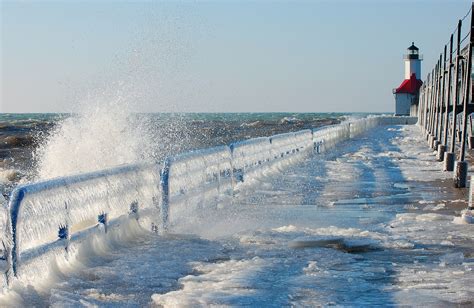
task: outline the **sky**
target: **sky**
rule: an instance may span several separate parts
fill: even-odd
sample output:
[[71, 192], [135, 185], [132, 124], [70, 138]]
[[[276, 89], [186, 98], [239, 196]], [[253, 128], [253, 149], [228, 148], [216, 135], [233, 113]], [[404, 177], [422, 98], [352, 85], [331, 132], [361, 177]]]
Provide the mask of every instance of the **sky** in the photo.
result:
[[404, 80], [403, 55], [413, 40], [423, 55], [422, 70], [423, 80], [435, 64], [457, 22], [470, 8], [471, 2], [463, 0], [385, 1], [381, 0], [337, 1], [49, 1], [1, 1], [0, 112], [74, 112], [81, 102], [88, 99], [107, 100], [121, 99], [128, 101], [135, 112], [394, 112], [393, 90]]

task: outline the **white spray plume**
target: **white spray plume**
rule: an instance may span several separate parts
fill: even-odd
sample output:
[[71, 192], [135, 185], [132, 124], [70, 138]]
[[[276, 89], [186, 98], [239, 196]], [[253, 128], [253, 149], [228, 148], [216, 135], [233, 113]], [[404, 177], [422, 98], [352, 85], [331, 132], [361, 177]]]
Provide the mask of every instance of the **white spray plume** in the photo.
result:
[[37, 166], [36, 175], [37, 179], [46, 179], [73, 174], [99, 170], [122, 164], [141, 162], [152, 159], [153, 154], [147, 126], [139, 116], [131, 111], [130, 103], [119, 94], [112, 95], [102, 95], [84, 102], [78, 107], [78, 111], [58, 124], [49, 137], [44, 140], [42, 144], [36, 151], [36, 162]]

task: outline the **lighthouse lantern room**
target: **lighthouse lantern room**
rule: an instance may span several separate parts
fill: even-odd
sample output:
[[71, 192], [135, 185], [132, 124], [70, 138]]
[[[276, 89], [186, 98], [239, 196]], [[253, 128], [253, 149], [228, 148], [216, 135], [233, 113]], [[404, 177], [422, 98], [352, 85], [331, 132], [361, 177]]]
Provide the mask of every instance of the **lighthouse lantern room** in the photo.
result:
[[419, 90], [422, 84], [421, 77], [421, 63], [422, 59], [419, 53], [419, 49], [413, 43], [407, 50], [407, 54], [404, 55], [405, 67], [405, 80], [401, 83], [399, 87], [393, 90], [395, 98], [395, 115], [409, 115], [416, 116], [418, 107]]

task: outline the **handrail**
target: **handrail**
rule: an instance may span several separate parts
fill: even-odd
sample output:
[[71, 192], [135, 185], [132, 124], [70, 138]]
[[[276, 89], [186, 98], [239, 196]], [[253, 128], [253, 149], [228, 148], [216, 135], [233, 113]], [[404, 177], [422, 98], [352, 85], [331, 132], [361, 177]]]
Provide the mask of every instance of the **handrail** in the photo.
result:
[[[57, 178], [29, 184], [20, 185], [13, 190], [8, 206], [9, 210], [10, 239], [12, 244], [8, 258], [11, 262], [12, 275], [16, 276], [21, 255], [23, 251], [64, 239], [69, 239], [73, 233], [96, 226], [100, 223], [107, 225], [107, 219], [111, 220], [132, 211], [136, 213], [139, 205], [137, 200], [146, 195], [146, 191], [137, 191], [146, 188], [153, 194], [159, 195], [158, 183], [149, 178], [159, 171], [156, 164], [133, 164], [89, 173]], [[131, 189], [126, 196], [120, 187], [118, 193], [122, 199], [122, 204], [115, 199], [112, 191], [122, 182], [128, 181], [121, 177], [130, 173], [134, 174], [134, 183], [139, 186], [134, 193]], [[95, 180], [104, 180], [103, 185], [99, 190]], [[35, 221], [34, 225], [23, 226], [25, 221]], [[148, 204], [142, 204], [142, 208], [153, 206], [152, 202]], [[41, 206], [41, 213], [34, 207]], [[149, 196], [151, 201], [157, 196]], [[54, 232], [57, 232], [57, 239], [54, 238]], [[46, 198], [40, 193], [47, 193]], [[109, 201], [115, 202], [112, 207]], [[122, 208], [120, 212], [115, 206]], [[94, 189], [87, 189], [91, 185]]]

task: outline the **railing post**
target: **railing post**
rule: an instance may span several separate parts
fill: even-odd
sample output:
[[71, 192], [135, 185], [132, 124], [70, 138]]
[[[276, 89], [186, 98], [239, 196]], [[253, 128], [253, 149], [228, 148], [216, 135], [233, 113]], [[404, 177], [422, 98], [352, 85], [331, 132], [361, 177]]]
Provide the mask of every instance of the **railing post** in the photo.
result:
[[446, 142], [447, 136], [446, 129], [448, 121], [448, 114], [447, 109], [445, 105], [447, 105], [447, 100], [445, 96], [446, 86], [446, 73], [447, 75], [446, 67], [447, 47], [445, 44], [444, 50], [443, 67], [442, 71], [442, 75], [441, 100], [441, 116], [445, 115], [441, 119], [440, 136], [439, 141], [437, 157], [438, 161], [444, 161], [444, 155], [446, 147]]
[[428, 133], [429, 131], [428, 145], [430, 145], [432, 141], [433, 133], [432, 126], [433, 128], [433, 100], [434, 84], [433, 82], [435, 78], [434, 71], [434, 69], [433, 69], [430, 76], [431, 76], [430, 82], [430, 86], [429, 103], [428, 101], [429, 107], [429, 120]]
[[437, 115], [436, 117], [437, 109], [436, 103], [437, 93], [438, 67], [439, 62], [437, 62], [433, 71], [433, 77], [434, 75], [433, 82], [433, 86], [432, 107], [432, 116], [431, 129], [430, 127], [431, 133], [431, 137], [429, 145], [433, 150], [433, 144], [436, 139], [436, 132], [435, 134], [436, 127], [436, 123]]
[[417, 114], [418, 120], [417, 124], [422, 128], [423, 124], [422, 126], [423, 120], [421, 114], [422, 114], [423, 106], [424, 89], [424, 85], [422, 85], [420, 89], [420, 91], [418, 99], [418, 107]]
[[454, 72], [454, 96], [452, 102], [452, 114], [453, 112], [452, 121], [452, 131], [450, 147], [449, 154], [447, 152], [444, 167], [445, 171], [454, 171], [455, 153], [455, 148], [457, 133], [457, 109], [459, 93], [459, 79], [460, 53], [461, 37], [461, 33], [462, 21], [460, 20], [458, 21], [457, 36], [457, 41], [456, 58]]
[[474, 209], [474, 176], [471, 176], [470, 179], [470, 186], [469, 193], [468, 204], [468, 208], [466, 208], [470, 211], [473, 211]]
[[59, 225], [58, 234], [58, 240], [63, 242], [64, 246], [64, 256], [66, 260], [68, 259], [69, 255], [70, 235], [71, 236], [70, 232], [70, 228], [69, 224], [65, 223], [67, 224]]
[[171, 159], [166, 157], [163, 168], [161, 171], [160, 182], [162, 193], [161, 209], [160, 213], [163, 232], [167, 232], [169, 227], [169, 173], [171, 165]]
[[[446, 101], [446, 111], [445, 109], [446, 114], [445, 116], [446, 124], [444, 128], [444, 138], [443, 143], [445, 147], [445, 152], [448, 148], [448, 144], [449, 124], [449, 107], [451, 100], [451, 87], [452, 79], [453, 57], [453, 36], [451, 33], [451, 37], [449, 40], [449, 58], [448, 75]], [[453, 165], [454, 159], [454, 154], [450, 152], [451, 153], [445, 153], [443, 158], [444, 162], [443, 167], [444, 171], [448, 171], [449, 167]], [[454, 133], [451, 131], [451, 138], [453, 137]]]
[[425, 138], [428, 139], [429, 137], [429, 102], [430, 88], [430, 84], [431, 76], [429, 73], [427, 77], [427, 82], [425, 87], [424, 110], [424, 126]]
[[440, 121], [441, 115], [440, 110], [441, 110], [440, 106], [441, 102], [440, 98], [441, 88], [440, 86], [441, 82], [441, 66], [442, 56], [440, 55], [436, 69], [437, 73], [436, 84], [435, 108], [435, 114], [434, 133], [435, 139], [432, 145], [432, 149], [436, 151], [437, 151], [439, 142], [440, 140]]
[[98, 215], [97, 219], [99, 224], [99, 228], [103, 230], [104, 233], [107, 233], [107, 228], [108, 224], [107, 213], [103, 212], [102, 213]]
[[420, 127], [424, 135], [424, 110], [425, 108], [424, 104], [424, 100], [426, 93], [426, 84], [423, 84], [422, 86], [420, 95], [419, 100], [420, 104], [419, 102], [420, 107], [418, 111], [418, 124]]
[[472, 115], [473, 114], [469, 115], [469, 123], [470, 123], [468, 131], [469, 131], [468, 144], [468, 149], [472, 150], [473, 148], [474, 150], [474, 136], [472, 136], [473, 126], [472, 119]]
[[442, 56], [440, 53], [440, 59], [439, 57], [437, 71], [438, 72], [437, 83], [436, 105], [436, 121], [435, 125], [436, 125], [435, 131], [436, 141], [434, 145], [434, 150], [437, 151], [438, 145], [440, 143], [441, 135], [440, 136], [441, 128], [441, 118], [442, 120], [441, 113], [441, 94], [442, 90], [441, 86], [442, 76]]
[[10, 249], [7, 257], [8, 259], [7, 261], [10, 266], [11, 272], [7, 275], [9, 285], [14, 277], [18, 277], [18, 268], [20, 260], [20, 247], [18, 231], [17, 227], [18, 221], [18, 217], [21, 204], [25, 196], [25, 191], [21, 188], [20, 189], [16, 189], [12, 192], [8, 207], [9, 214], [8, 217], [8, 227], [11, 228], [10, 232], [11, 239], [9, 240], [11, 245], [11, 249]]
[[425, 106], [426, 104], [426, 111], [425, 109], [426, 115], [425, 127], [426, 133], [426, 140], [429, 140], [430, 136], [430, 131], [431, 111], [431, 107], [430, 103], [431, 95], [431, 81], [432, 77], [431, 73], [429, 73], [427, 79], [427, 90], [426, 101]]
[[430, 134], [429, 143], [430, 148], [432, 148], [432, 145], [435, 137], [434, 130], [435, 126], [435, 122], [436, 104], [435, 105], [436, 97], [436, 91], [437, 69], [436, 71], [437, 66], [436, 64], [436, 69], [435, 67], [432, 71], [431, 77], [431, 82], [430, 103], [430, 125], [429, 130]]
[[445, 149], [446, 151], [448, 145], [449, 123], [449, 110], [451, 95], [452, 72], [453, 63], [452, 63], [453, 41], [453, 35], [451, 35], [450, 40], [449, 60], [447, 81], [446, 84], [447, 84], [446, 89], [446, 95], [445, 102], [446, 100], [445, 117], [445, 128], [443, 144], [445, 145]]

